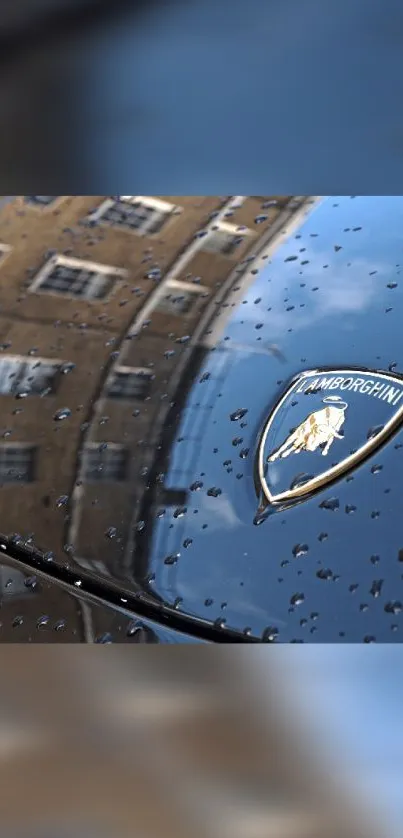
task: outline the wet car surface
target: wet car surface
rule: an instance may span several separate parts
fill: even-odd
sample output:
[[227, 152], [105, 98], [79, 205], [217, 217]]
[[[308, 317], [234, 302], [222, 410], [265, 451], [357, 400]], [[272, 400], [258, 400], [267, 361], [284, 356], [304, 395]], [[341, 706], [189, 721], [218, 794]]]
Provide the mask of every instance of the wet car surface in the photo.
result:
[[[268, 515], [257, 518], [262, 499], [257, 468], [258, 445], [270, 414], [297, 375], [316, 369], [355, 369], [399, 376], [403, 371], [401, 348], [402, 197], [230, 196], [23, 196], [0, 207], [0, 304], [2, 437], [0, 445], [0, 528], [4, 555], [1, 630], [5, 640], [68, 639], [130, 640], [133, 620], [140, 620], [143, 642], [180, 642], [185, 639], [329, 642], [401, 641], [403, 539], [400, 527], [402, 434], [400, 427], [345, 474], [287, 508], [273, 506]], [[349, 406], [366, 439], [374, 429], [369, 398], [356, 396]], [[80, 609], [91, 611], [94, 627], [86, 635]], [[41, 581], [30, 586], [29, 579], [38, 571]]]

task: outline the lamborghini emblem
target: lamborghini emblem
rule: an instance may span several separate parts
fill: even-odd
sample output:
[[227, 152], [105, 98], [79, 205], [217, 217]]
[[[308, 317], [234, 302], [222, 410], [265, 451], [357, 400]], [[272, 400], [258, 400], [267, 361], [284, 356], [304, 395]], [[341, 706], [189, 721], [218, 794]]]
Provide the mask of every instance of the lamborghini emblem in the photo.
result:
[[353, 370], [315, 371], [304, 372], [293, 381], [270, 415], [263, 430], [258, 451], [258, 469], [261, 486], [269, 503], [297, 500], [316, 491], [349, 470], [367, 457], [391, 435], [403, 419], [403, 377], [393, 374]]
[[343, 436], [338, 432], [344, 423], [344, 412], [348, 405], [337, 396], [330, 396], [322, 400], [326, 407], [310, 414], [288, 437], [278, 450], [268, 457], [270, 463], [279, 458], [284, 458], [290, 455], [304, 450], [313, 452], [320, 448], [322, 455], [326, 456], [335, 437], [342, 440]]

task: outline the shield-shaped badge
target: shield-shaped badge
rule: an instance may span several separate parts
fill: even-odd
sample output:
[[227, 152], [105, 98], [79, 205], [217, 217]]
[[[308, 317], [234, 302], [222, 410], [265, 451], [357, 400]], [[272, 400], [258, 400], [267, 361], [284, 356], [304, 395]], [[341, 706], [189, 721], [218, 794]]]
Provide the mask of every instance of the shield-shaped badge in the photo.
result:
[[296, 500], [315, 491], [349, 470], [375, 450], [396, 428], [403, 417], [403, 378], [393, 374], [341, 369], [337, 370], [315, 370], [302, 373], [291, 384], [270, 415], [263, 432], [258, 452], [258, 464], [259, 476], [267, 502], [274, 503]]

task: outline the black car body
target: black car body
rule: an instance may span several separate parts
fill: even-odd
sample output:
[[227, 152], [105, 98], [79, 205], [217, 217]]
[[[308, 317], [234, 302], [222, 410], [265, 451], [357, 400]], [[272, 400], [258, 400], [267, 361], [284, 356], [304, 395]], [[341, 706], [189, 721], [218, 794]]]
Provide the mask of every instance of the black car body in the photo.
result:
[[[231, 196], [23, 196], [4, 203], [0, 212], [0, 291], [2, 437], [0, 448], [0, 520], [2, 559], [1, 636], [7, 641], [183, 642], [187, 641], [348, 642], [401, 640], [403, 535], [400, 529], [402, 433], [400, 423], [399, 387], [402, 373], [402, 197]], [[271, 416], [287, 393], [307, 372], [330, 382], [330, 417], [342, 402], [346, 418], [312, 449], [304, 447], [302, 474], [314, 463], [319, 480], [311, 491], [300, 477], [292, 503], [270, 503], [262, 488], [261, 444]], [[336, 458], [335, 471], [322, 480], [326, 438]], [[276, 446], [294, 429], [288, 420], [278, 429]], [[312, 414], [302, 405], [299, 421], [315, 414], [323, 400], [320, 392]]]

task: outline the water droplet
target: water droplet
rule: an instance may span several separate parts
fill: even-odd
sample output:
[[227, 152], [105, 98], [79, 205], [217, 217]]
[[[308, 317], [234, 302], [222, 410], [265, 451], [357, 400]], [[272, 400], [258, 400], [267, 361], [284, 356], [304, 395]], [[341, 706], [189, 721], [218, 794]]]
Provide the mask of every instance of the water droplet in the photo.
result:
[[173, 516], [176, 519], [183, 517], [187, 512], [187, 507], [179, 507], [174, 511]]
[[249, 409], [239, 409], [230, 414], [230, 417], [231, 421], [238, 421], [244, 417], [247, 413]]
[[37, 577], [35, 575], [27, 577], [24, 581], [25, 588], [26, 587], [30, 589], [34, 591], [37, 586], [38, 582]]
[[55, 631], [59, 631], [63, 630], [66, 626], [66, 622], [64, 619], [60, 619], [55, 623], [53, 627]]
[[219, 629], [223, 629], [224, 628], [226, 623], [226, 619], [221, 617], [218, 617], [214, 622], [214, 627]]
[[320, 569], [316, 574], [317, 578], [321, 579], [322, 580], [328, 580], [332, 578], [333, 574], [332, 570], [328, 568], [326, 569]]
[[175, 598], [175, 599], [172, 606], [175, 610], [178, 610], [183, 601], [183, 598], [179, 596]]
[[220, 488], [214, 487], [212, 487], [207, 490], [207, 495], [211, 497], [217, 497], [221, 495], [222, 494], [222, 490]]
[[14, 618], [12, 622], [12, 627], [17, 627], [23, 624], [23, 617], [19, 615]]
[[375, 510], [371, 512], [371, 519], [375, 519], [379, 518], [380, 514], [380, 512], [379, 510]]
[[331, 498], [327, 499], [326, 499], [319, 504], [319, 508], [334, 511], [338, 510], [340, 505], [338, 498], [334, 497]]
[[268, 626], [263, 630], [262, 637], [262, 641], [265, 642], [275, 642], [279, 635], [279, 631], [277, 627], [272, 626]]
[[290, 599], [290, 602], [291, 606], [297, 606], [301, 604], [305, 601], [305, 595], [302, 593], [294, 593]]
[[116, 537], [117, 533], [117, 528], [113, 526], [110, 526], [105, 532], [105, 536], [110, 539], [112, 539]]
[[193, 542], [193, 539], [189, 537], [184, 540], [183, 545], [184, 548], [188, 548]]
[[67, 505], [69, 500], [69, 496], [67, 495], [62, 495], [56, 499], [56, 507], [59, 508], [63, 507]]
[[328, 534], [325, 532], [323, 532], [319, 534], [318, 539], [321, 542], [327, 539], [328, 538]]
[[75, 369], [75, 364], [71, 362], [69, 362], [61, 365], [60, 370], [62, 374], [66, 375]]
[[370, 590], [370, 594], [375, 598], [377, 598], [380, 596], [382, 587], [383, 585], [383, 579], [379, 580], [373, 580]]
[[376, 474], [380, 472], [382, 470], [383, 466], [381, 465], [375, 465], [371, 467], [371, 472], [372, 474]]
[[204, 604], [206, 607], [210, 607], [213, 603], [215, 601], [211, 598], [206, 598], [204, 602]]
[[36, 625], [38, 629], [44, 627], [48, 625], [50, 619], [48, 615], [42, 615], [37, 621]]
[[345, 510], [346, 514], [350, 514], [355, 512], [357, 508], [356, 506], [350, 504], [349, 506], [348, 503], [345, 507]]
[[146, 277], [148, 279], [158, 280], [161, 278], [162, 274], [161, 269], [157, 267], [156, 267], [147, 272]]
[[178, 560], [180, 556], [180, 553], [176, 553], [166, 557], [164, 560], [164, 564], [170, 566], [177, 564]]
[[304, 555], [308, 553], [310, 547], [306, 544], [297, 544], [293, 547], [292, 552], [295, 558], [297, 558]]
[[398, 283], [396, 282], [389, 282], [386, 287], [390, 289], [395, 289], [398, 285]]
[[403, 607], [401, 602], [397, 600], [392, 600], [394, 601], [390, 601], [385, 605], [384, 609], [386, 613], [397, 614], [401, 613]]
[[202, 481], [198, 480], [196, 480], [189, 487], [191, 491], [200, 491], [200, 490], [203, 486], [204, 485]]
[[244, 438], [236, 437], [232, 440], [232, 444], [235, 448], [236, 447], [242, 444]]
[[113, 640], [111, 633], [107, 632], [106, 632], [96, 638], [95, 642], [98, 644], [102, 644], [107, 645], [105, 644], [110, 644], [114, 641]]
[[65, 407], [58, 410], [56, 412], [53, 417], [54, 421], [61, 421], [71, 416], [71, 411], [69, 408]]
[[126, 636], [131, 637], [141, 632], [143, 627], [141, 622], [137, 620], [132, 620], [129, 624], [126, 631]]

